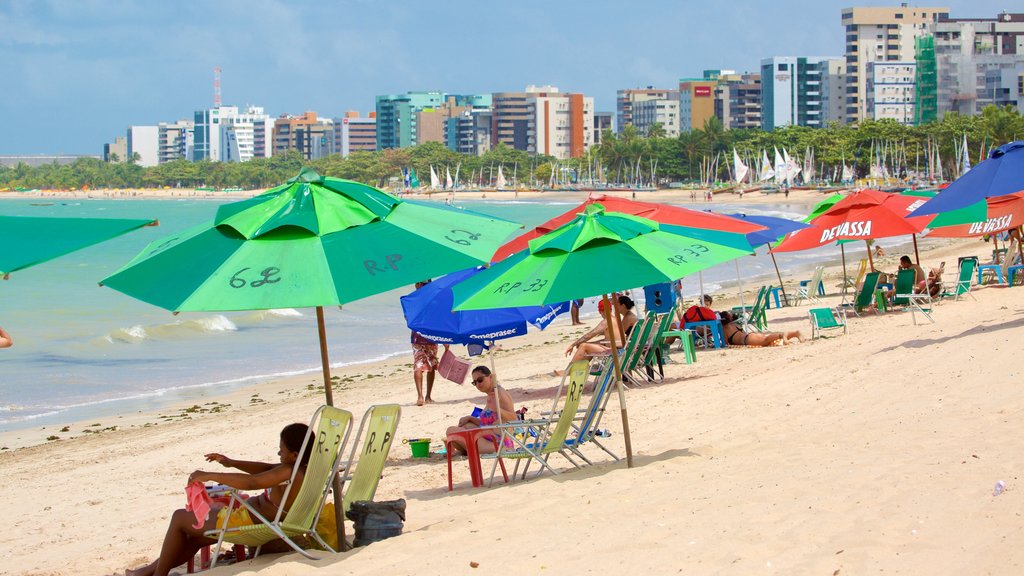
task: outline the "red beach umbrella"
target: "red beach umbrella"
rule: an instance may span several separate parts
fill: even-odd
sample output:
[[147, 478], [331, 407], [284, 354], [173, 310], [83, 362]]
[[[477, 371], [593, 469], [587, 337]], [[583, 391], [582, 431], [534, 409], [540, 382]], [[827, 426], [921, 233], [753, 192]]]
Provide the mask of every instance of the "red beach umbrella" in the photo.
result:
[[597, 203], [602, 204], [607, 212], [619, 212], [642, 217], [661, 223], [677, 225], [703, 229], [746, 234], [768, 229], [762, 225], [723, 215], [656, 203], [642, 202], [600, 194], [592, 194], [585, 202], [515, 238], [499, 248], [491, 259], [496, 262], [527, 248], [530, 240], [539, 236], [546, 234], [572, 220], [588, 206]]
[[943, 226], [938, 226], [931, 228], [927, 235], [931, 237], [964, 238], [993, 234], [1016, 228], [1024, 224], [1024, 191], [1009, 195], [991, 198], [987, 199], [987, 212], [986, 219], [982, 221]]

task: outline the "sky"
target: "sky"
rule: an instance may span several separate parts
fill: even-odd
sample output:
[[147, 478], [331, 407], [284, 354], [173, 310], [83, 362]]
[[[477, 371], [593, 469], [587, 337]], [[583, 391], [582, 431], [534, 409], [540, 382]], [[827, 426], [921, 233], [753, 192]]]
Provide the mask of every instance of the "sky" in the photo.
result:
[[[757, 72], [761, 58], [773, 56], [843, 56], [845, 33], [840, 24], [842, 8], [852, 6], [896, 6], [900, 3], [820, 0], [588, 0], [441, 0], [358, 0], [322, 1], [234, 0], [167, 2], [160, 0], [0, 0], [0, 154], [102, 154], [103, 144], [125, 134], [126, 127], [192, 118], [193, 112], [213, 105], [213, 67], [222, 68], [222, 99], [225, 105], [261, 105], [270, 116], [314, 110], [321, 116], [336, 117], [348, 110], [373, 111], [376, 95], [421, 91], [441, 91], [456, 94], [522, 91], [527, 84], [548, 85], [594, 97], [597, 111], [614, 111], [616, 90], [649, 86], [672, 88], [682, 78], [699, 77], [706, 68]], [[914, 5], [948, 7], [952, 17], [991, 17], [1014, 6], [1010, 0], [958, 0]]]

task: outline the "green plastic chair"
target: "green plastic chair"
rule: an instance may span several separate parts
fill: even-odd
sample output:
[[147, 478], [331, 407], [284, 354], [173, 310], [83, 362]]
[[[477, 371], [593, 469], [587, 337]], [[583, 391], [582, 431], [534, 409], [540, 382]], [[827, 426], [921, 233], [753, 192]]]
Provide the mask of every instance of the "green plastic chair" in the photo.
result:
[[828, 308], [816, 308], [808, 311], [812, 329], [812, 340], [820, 337], [823, 331], [835, 329], [842, 329], [843, 334], [847, 334], [847, 322], [845, 310]]
[[[348, 440], [352, 425], [352, 414], [345, 410], [329, 406], [321, 406], [314, 414], [310, 423], [310, 430], [299, 452], [304, 454], [307, 444], [315, 442], [299, 492], [287, 513], [281, 518], [282, 510], [272, 519], [265, 518], [242, 498], [236, 490], [232, 490], [230, 506], [246, 508], [253, 518], [259, 519], [262, 523], [231, 528], [227, 527], [228, 517], [220, 528], [208, 531], [203, 536], [217, 539], [217, 547], [213, 557], [211, 568], [215, 567], [223, 541], [256, 548], [254, 556], [258, 555], [263, 544], [279, 538], [308, 559], [317, 559], [293, 540], [298, 536], [311, 536], [326, 550], [334, 552], [315, 531], [316, 522], [331, 487], [332, 480], [337, 471], [342, 451]], [[286, 502], [301, 464], [297, 461], [282, 500]]]
[[638, 322], [631, 332], [626, 346], [620, 359], [620, 366], [624, 381], [636, 383], [636, 379], [633, 373], [638, 370], [641, 360], [645, 358], [647, 346], [654, 328], [658, 323], [658, 317], [653, 313], [648, 313], [642, 323]]
[[970, 293], [972, 282], [976, 268], [979, 260], [975, 257], [967, 257], [960, 260], [960, 269], [958, 278], [951, 292], [944, 292], [939, 296], [942, 298], [952, 298], [957, 301], [961, 295], [969, 295], [972, 299], [976, 300], [973, 294]]
[[895, 286], [895, 291], [894, 296], [891, 302], [892, 306], [901, 306], [905, 307], [909, 305], [911, 300], [909, 296], [913, 294], [916, 275], [914, 269], [902, 269], [898, 271]]
[[865, 276], [863, 285], [858, 293], [853, 306], [854, 312], [859, 316], [862, 311], [870, 306], [878, 283], [880, 272], [870, 272]]
[[768, 331], [768, 326], [766, 314], [767, 307], [771, 286], [767, 285], [760, 288], [758, 295], [752, 308], [745, 322], [746, 326], [751, 326], [756, 330], [762, 332]]

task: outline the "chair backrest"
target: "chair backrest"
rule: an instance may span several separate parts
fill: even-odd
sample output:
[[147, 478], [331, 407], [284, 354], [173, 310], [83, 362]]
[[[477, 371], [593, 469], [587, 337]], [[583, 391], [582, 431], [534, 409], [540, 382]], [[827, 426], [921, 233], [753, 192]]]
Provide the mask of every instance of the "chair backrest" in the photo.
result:
[[603, 372], [596, 376], [590, 401], [578, 428], [577, 442], [589, 440], [594, 430], [599, 424], [607, 400], [607, 395], [615, 379], [614, 369], [609, 364]]
[[969, 291], [978, 261], [976, 257], [968, 257], [961, 260], [960, 269], [955, 295], [961, 295]]
[[569, 382], [561, 412], [554, 428], [543, 438], [544, 444], [540, 452], [544, 454], [561, 451], [566, 438], [577, 413], [578, 408], [589, 373], [589, 360], [583, 359], [571, 363], [569, 367]]
[[656, 321], [656, 328], [652, 330], [648, 345], [646, 354], [644, 356], [643, 360], [644, 366], [655, 361], [657, 351], [663, 337], [664, 332], [668, 330], [673, 318], [672, 312], [659, 315]]
[[916, 275], [914, 269], [902, 269], [898, 271], [895, 286], [895, 295], [893, 301], [893, 305], [905, 305], [909, 304], [909, 298], [904, 297], [900, 299], [899, 295], [908, 295], [913, 293]]
[[[332, 477], [336, 471], [341, 457], [341, 453], [348, 440], [352, 425], [352, 414], [345, 410], [326, 405], [320, 407], [314, 414], [310, 424], [310, 431], [301, 449], [303, 453], [308, 443], [313, 443], [312, 451], [298, 495], [292, 503], [284, 520], [286, 524], [301, 526], [307, 528], [312, 527], [330, 487]], [[296, 462], [296, 471], [301, 463]]]
[[861, 289], [857, 296], [855, 303], [855, 307], [859, 309], [869, 306], [878, 282], [880, 272], [871, 272], [866, 275]]
[[622, 354], [619, 359], [621, 368], [624, 373], [635, 367], [639, 359], [640, 354], [650, 334], [655, 318], [653, 314], [649, 314], [636, 323], [631, 331], [623, 350]]
[[[349, 509], [352, 502], [373, 499], [390, 448], [393, 443], [401, 412], [400, 406], [396, 404], [372, 405], [364, 415], [357, 436], [357, 442], [353, 446], [342, 480], [347, 484], [343, 494], [343, 505], [345, 512]], [[367, 433], [360, 449], [358, 439], [363, 436], [364, 428]], [[357, 461], [356, 449], [360, 450]]]
[[808, 287], [808, 294], [812, 295], [816, 295], [818, 292], [818, 286], [822, 281], [824, 269], [824, 266], [818, 266], [815, 270], [814, 274]]
[[860, 285], [866, 273], [868, 264], [868, 258], [860, 259], [859, 269], [853, 286]]
[[812, 317], [816, 325], [820, 329], [835, 328], [842, 327], [842, 323], [838, 322], [831, 308], [817, 308], [815, 309], [810, 309], [809, 313]]
[[767, 327], [766, 312], [771, 285], [766, 285], [761, 287], [756, 298], [748, 319], [748, 323], [753, 325], [759, 329], [763, 329]]

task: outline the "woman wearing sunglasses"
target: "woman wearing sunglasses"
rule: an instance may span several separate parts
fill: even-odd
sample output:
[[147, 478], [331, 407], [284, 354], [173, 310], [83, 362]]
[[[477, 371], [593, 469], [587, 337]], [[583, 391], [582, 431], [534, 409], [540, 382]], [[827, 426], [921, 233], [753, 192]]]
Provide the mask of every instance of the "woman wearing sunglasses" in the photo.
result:
[[[491, 371], [485, 366], [481, 365], [472, 370], [472, 381], [479, 391], [485, 394], [487, 399], [484, 409], [476, 416], [465, 416], [460, 419], [458, 426], [448, 428], [446, 435], [452, 449], [461, 454], [466, 454], [466, 440], [467, 436], [459, 433], [496, 424], [515, 421], [517, 417], [511, 395], [497, 384]], [[488, 433], [475, 436], [479, 453], [494, 453], [497, 449], [499, 433]], [[507, 437], [504, 442], [506, 447], [512, 448], [512, 441]]]

